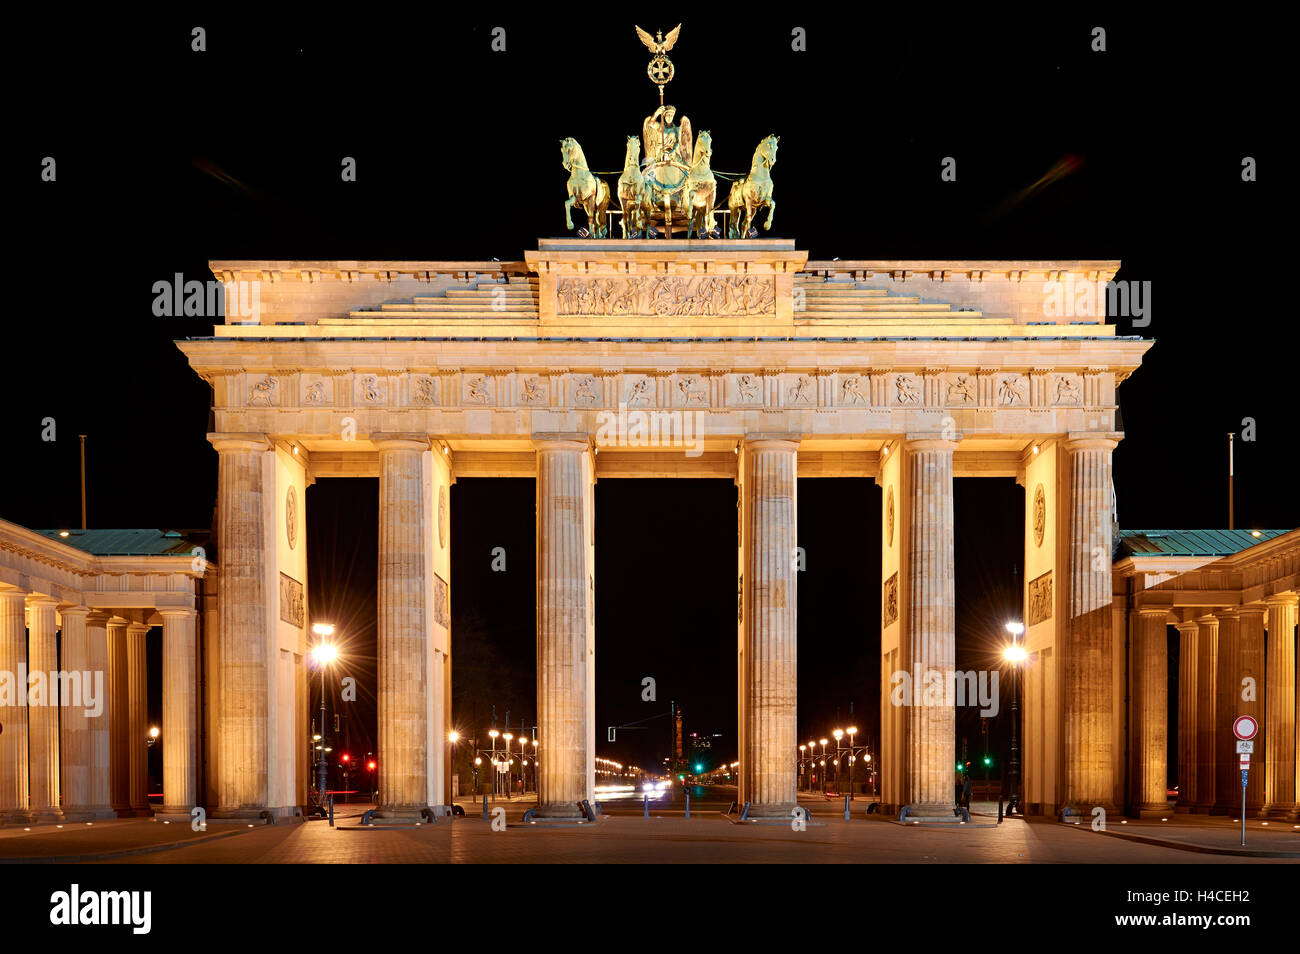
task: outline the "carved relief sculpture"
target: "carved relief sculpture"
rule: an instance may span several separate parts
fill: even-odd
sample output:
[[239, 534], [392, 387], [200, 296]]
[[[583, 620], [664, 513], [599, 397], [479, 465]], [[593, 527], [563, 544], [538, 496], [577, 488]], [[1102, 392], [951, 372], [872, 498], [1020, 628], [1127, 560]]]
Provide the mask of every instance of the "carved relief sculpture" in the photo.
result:
[[1028, 624], [1031, 626], [1051, 618], [1053, 611], [1053, 587], [1052, 572], [1050, 571], [1029, 582], [1029, 617]]
[[1032, 523], [1035, 543], [1036, 546], [1041, 546], [1044, 538], [1046, 522], [1046, 505], [1044, 488], [1041, 483], [1036, 486], [1033, 501]]
[[894, 572], [884, 583], [882, 595], [882, 626], [888, 626], [898, 620], [898, 573]]
[[267, 407], [274, 405], [274, 393], [276, 385], [275, 379], [269, 376], [254, 384], [250, 391], [249, 397], [247, 402], [248, 406], [254, 407], [258, 406]]
[[717, 316], [727, 317], [776, 314], [775, 281], [751, 276], [668, 276], [653, 278], [642, 276], [625, 278], [562, 278], [557, 283], [557, 310], [562, 316], [624, 317]]
[[279, 615], [281, 620], [302, 628], [305, 623], [305, 613], [302, 583], [280, 572], [279, 581]]

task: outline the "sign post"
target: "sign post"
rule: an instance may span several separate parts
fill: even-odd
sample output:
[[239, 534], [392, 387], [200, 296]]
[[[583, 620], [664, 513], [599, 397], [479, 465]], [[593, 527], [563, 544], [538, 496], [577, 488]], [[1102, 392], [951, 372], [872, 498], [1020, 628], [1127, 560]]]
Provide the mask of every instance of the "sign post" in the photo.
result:
[[1258, 723], [1254, 717], [1247, 715], [1241, 715], [1233, 722], [1233, 731], [1237, 741], [1237, 750], [1240, 755], [1241, 785], [1242, 791], [1241, 826], [1241, 845], [1245, 847], [1246, 811], [1246, 797], [1250, 761], [1253, 750], [1253, 740], [1258, 730]]

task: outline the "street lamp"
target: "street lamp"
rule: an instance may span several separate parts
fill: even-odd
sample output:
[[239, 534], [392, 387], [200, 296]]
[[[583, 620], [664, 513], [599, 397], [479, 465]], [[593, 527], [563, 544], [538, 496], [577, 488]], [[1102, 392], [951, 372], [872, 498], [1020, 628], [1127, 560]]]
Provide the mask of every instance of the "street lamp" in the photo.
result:
[[1011, 800], [1006, 813], [1018, 812], [1023, 815], [1019, 799], [1019, 751], [1017, 730], [1018, 712], [1018, 675], [1021, 664], [1027, 659], [1027, 653], [1018, 640], [1026, 628], [1020, 621], [1007, 622], [1005, 628], [1011, 636], [1011, 643], [1004, 650], [1004, 659], [1012, 666], [1011, 727], [1010, 756], [1008, 770], [1011, 793]]
[[512, 733], [506, 732], [501, 736], [504, 742], [506, 761], [506, 783], [505, 785], [507, 800], [513, 796], [513, 783], [511, 767], [513, 763], [510, 746], [514, 737]]
[[846, 731], [850, 741], [849, 748], [850, 755], [849, 764], [849, 799], [853, 800], [853, 770], [856, 759], [856, 755], [854, 749], [854, 738], [858, 731], [856, 726], [850, 726]]
[[326, 641], [334, 632], [334, 628], [331, 624], [317, 623], [312, 628], [314, 633], [319, 637], [319, 641], [312, 651], [312, 657], [320, 669], [321, 677], [320, 721], [320, 736], [321, 744], [317, 747], [319, 755], [317, 760], [318, 780], [318, 803], [323, 810], [325, 804], [327, 783], [327, 763], [325, 757], [326, 751], [323, 741], [326, 713], [326, 690], [325, 679], [327, 666], [338, 657], [337, 649]]
[[836, 772], [836, 785], [837, 793], [841, 788], [841, 741], [845, 733], [842, 729], [836, 728], [831, 733], [835, 741], [836, 749], [836, 757], [833, 762]]

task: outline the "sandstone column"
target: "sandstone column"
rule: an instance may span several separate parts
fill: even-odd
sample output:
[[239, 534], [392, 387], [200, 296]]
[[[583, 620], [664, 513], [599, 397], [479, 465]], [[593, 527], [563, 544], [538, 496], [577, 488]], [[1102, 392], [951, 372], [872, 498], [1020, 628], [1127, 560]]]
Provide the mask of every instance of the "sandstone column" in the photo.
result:
[[750, 817], [789, 817], [797, 802], [795, 753], [797, 749], [797, 632], [795, 550], [797, 543], [797, 440], [764, 439], [747, 442], [743, 486], [748, 495], [744, 584], [749, 590], [748, 611], [744, 622], [747, 687], [744, 696], [747, 700], [745, 747], [740, 756], [744, 798], [750, 803]]
[[128, 683], [128, 770], [129, 806], [134, 814], [148, 814], [148, 731], [146, 642], [150, 627], [146, 624], [132, 622], [126, 628]]
[[129, 707], [127, 643], [126, 631], [127, 621], [119, 617], [111, 617], [106, 624], [106, 639], [108, 670], [108, 733], [110, 749], [109, 760], [109, 794], [111, 808], [119, 814], [126, 815], [130, 809], [129, 756]]
[[69, 820], [81, 820], [90, 805], [90, 743], [86, 701], [94, 692], [94, 674], [90, 671], [87, 626], [88, 608], [83, 606], [67, 606], [60, 612], [62, 633], [60, 669], [68, 673], [68, 687], [81, 695], [60, 702], [60, 719], [61, 777], [64, 813]]
[[[906, 443], [903, 480], [909, 501], [907, 506], [909, 543], [905, 569], [908, 578], [906, 618], [909, 672], [921, 684], [913, 687], [912, 705], [907, 709], [908, 731], [907, 771], [909, 815], [951, 817], [955, 799], [955, 710], [946, 688], [951, 685], [955, 663], [955, 611], [953, 489], [953, 454], [957, 442], [941, 440], [917, 440]], [[942, 678], [943, 693], [928, 692], [935, 672]]]
[[1144, 607], [1140, 608], [1133, 658], [1132, 688], [1134, 700], [1131, 734], [1134, 776], [1132, 783], [1131, 808], [1139, 817], [1160, 816], [1168, 811], [1167, 800], [1168, 737], [1167, 716], [1168, 693], [1167, 607]]
[[1064, 792], [1058, 797], [1062, 807], [1069, 806], [1087, 817], [1097, 805], [1113, 812], [1115, 757], [1112, 727], [1112, 580], [1111, 575], [1112, 453], [1117, 441], [1107, 438], [1084, 437], [1065, 442], [1070, 464], [1069, 525], [1067, 535], [1069, 549], [1067, 618], [1061, 654], [1061, 713]]
[[1216, 670], [1216, 710], [1213, 731], [1215, 750], [1215, 801], [1211, 813], [1236, 815], [1240, 812], [1241, 794], [1237, 757], [1231, 729], [1234, 719], [1242, 713], [1241, 685], [1238, 669], [1239, 622], [1237, 609], [1220, 610], [1214, 614], [1218, 621], [1218, 658]]
[[0, 589], [0, 673], [12, 674], [11, 696], [0, 696], [0, 789], [0, 821], [26, 822], [30, 820], [29, 803], [28, 717], [25, 679], [18, 678], [27, 668], [27, 638], [25, 614], [25, 593], [16, 589]]
[[44, 687], [37, 696], [29, 693], [29, 763], [31, 794], [31, 809], [38, 819], [62, 820], [59, 798], [59, 726], [58, 683], [48, 681], [49, 674], [57, 672], [56, 615], [57, 599], [38, 595], [30, 598], [28, 604], [30, 617], [28, 659], [29, 674], [42, 674], [41, 683]]
[[268, 718], [269, 652], [267, 572], [267, 538], [264, 515], [263, 457], [271, 445], [262, 435], [212, 435], [208, 436], [219, 455], [218, 507], [219, 577], [218, 616], [219, 664], [215, 726], [218, 750], [216, 787], [219, 801], [214, 817], [256, 817], [269, 806]]
[[[1242, 700], [1239, 712], [1229, 715], [1225, 728], [1230, 740], [1232, 720], [1238, 715], [1245, 714], [1253, 715], [1260, 727], [1254, 740], [1254, 751], [1248, 777], [1249, 784], [1246, 795], [1246, 808], [1249, 815], [1255, 815], [1263, 808], [1265, 783], [1267, 775], [1268, 729], [1266, 721], [1267, 693], [1265, 674], [1265, 640], [1264, 621], [1268, 607], [1261, 603], [1241, 607], [1239, 611], [1238, 656], [1238, 698]], [[1240, 811], [1240, 788], [1239, 761], [1233, 753], [1233, 767], [1237, 775], [1237, 784], [1234, 794]], [[1244, 698], [1252, 684], [1254, 690], [1252, 699]]]
[[379, 814], [386, 819], [415, 822], [428, 807], [427, 670], [428, 641], [425, 552], [431, 523], [424, 492], [423, 455], [429, 448], [428, 439], [409, 435], [389, 435], [373, 441], [380, 454], [378, 621], [378, 758]]
[[593, 598], [592, 569], [588, 562], [587, 513], [593, 476], [587, 441], [558, 438], [534, 440], [537, 453], [536, 513], [538, 751], [538, 816], [556, 818], [580, 816], [579, 801], [593, 797], [588, 777], [589, 709], [588, 652], [592, 638], [588, 601]]
[[1207, 813], [1214, 807], [1217, 779], [1215, 769], [1216, 747], [1217, 742], [1216, 729], [1219, 622], [1214, 615], [1198, 618], [1197, 653], [1197, 701], [1196, 705], [1197, 723], [1197, 771], [1195, 812]]
[[1287, 818], [1294, 815], [1297, 807], [1296, 776], [1296, 683], [1295, 632], [1298, 596], [1293, 592], [1272, 597], [1266, 601], [1268, 617], [1266, 710], [1265, 729], [1267, 748], [1265, 762], [1265, 787], [1266, 803], [1261, 815], [1272, 818]]
[[101, 611], [93, 611], [86, 617], [86, 651], [87, 667], [94, 675], [97, 698], [95, 707], [87, 713], [88, 813], [97, 818], [112, 817], [110, 761], [111, 705], [111, 683], [109, 671], [108, 635], [107, 629], [109, 614]]
[[158, 611], [163, 618], [162, 687], [162, 717], [161, 736], [163, 772], [163, 814], [188, 816], [192, 808], [198, 805], [197, 778], [197, 741], [198, 719], [195, 632], [196, 611], [188, 608], [169, 608]]
[[1197, 705], [1198, 701], [1198, 641], [1199, 625], [1194, 621], [1186, 621], [1176, 625], [1180, 635], [1179, 648], [1178, 705], [1178, 739], [1177, 762], [1178, 792], [1177, 807], [1179, 811], [1191, 811], [1196, 803], [1198, 736]]

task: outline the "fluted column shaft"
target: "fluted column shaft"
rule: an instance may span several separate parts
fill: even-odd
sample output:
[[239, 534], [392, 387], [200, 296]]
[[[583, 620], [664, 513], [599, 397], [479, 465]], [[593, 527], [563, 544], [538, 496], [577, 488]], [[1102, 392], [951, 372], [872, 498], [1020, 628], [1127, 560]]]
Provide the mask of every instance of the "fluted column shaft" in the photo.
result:
[[1132, 734], [1133, 742], [1133, 776], [1132, 806], [1140, 815], [1157, 814], [1167, 811], [1168, 731], [1168, 692], [1167, 607], [1139, 610], [1137, 639], [1134, 648], [1134, 666], [1133, 683], [1134, 701]]
[[129, 711], [129, 672], [127, 651], [126, 620], [115, 617], [106, 622], [106, 642], [108, 662], [108, 689], [109, 787], [111, 808], [118, 813], [128, 813], [130, 808]]
[[34, 597], [28, 600], [29, 622], [28, 665], [30, 674], [41, 674], [38, 685], [44, 685], [37, 695], [29, 692], [28, 726], [31, 809], [38, 817], [62, 818], [59, 800], [59, 717], [57, 676], [52, 683], [48, 676], [58, 670], [56, 634], [56, 600], [46, 597]]
[[797, 440], [757, 440], [746, 445], [744, 487], [749, 496], [747, 513], [748, 527], [744, 585], [749, 588], [749, 609], [744, 622], [748, 705], [745, 749], [740, 756], [745, 799], [750, 802], [750, 816], [788, 816], [797, 803], [795, 762], [792, 754], [797, 748], [797, 587], [794, 558], [797, 541]]
[[196, 611], [190, 609], [167, 609], [159, 611], [163, 618], [162, 685], [162, 718], [161, 735], [163, 774], [163, 812], [170, 814], [188, 814], [198, 803], [197, 780], [197, 753], [198, 721], [195, 632]]
[[417, 816], [428, 807], [427, 662], [429, 633], [427, 623], [425, 545], [430, 526], [422, 476], [423, 453], [430, 448], [427, 439], [396, 438], [375, 441], [380, 453], [378, 624], [378, 680], [379, 812], [385, 817]]
[[0, 696], [0, 778], [0, 820], [27, 820], [29, 803], [28, 727], [27, 682], [20, 674], [26, 673], [27, 639], [25, 612], [25, 594], [19, 590], [0, 590], [0, 674], [10, 681], [7, 694]]
[[87, 811], [97, 816], [111, 814], [110, 736], [111, 732], [111, 682], [109, 670], [108, 627], [109, 614], [99, 611], [89, 613], [86, 619], [86, 667], [93, 675], [98, 700], [96, 706], [86, 714], [88, 781]]
[[1215, 613], [1218, 623], [1218, 658], [1216, 670], [1216, 712], [1213, 732], [1215, 743], [1215, 799], [1212, 814], [1235, 814], [1240, 811], [1241, 795], [1237, 757], [1233, 741], [1232, 726], [1234, 719], [1242, 713], [1241, 685], [1238, 665], [1239, 643], [1239, 621], [1236, 609]]
[[1267, 675], [1265, 732], [1267, 747], [1265, 765], [1265, 785], [1266, 803], [1262, 813], [1270, 817], [1287, 818], [1295, 814], [1297, 808], [1296, 771], [1296, 685], [1295, 630], [1297, 618], [1297, 594], [1292, 593], [1273, 597], [1267, 601]]
[[1093, 807], [1113, 807], [1115, 757], [1113, 736], [1111, 527], [1112, 517], [1112, 452], [1117, 443], [1111, 439], [1091, 438], [1066, 441], [1070, 465], [1068, 603], [1061, 663], [1061, 712], [1064, 790], [1059, 801], [1088, 815]]
[[1180, 810], [1191, 810], [1197, 802], [1197, 778], [1198, 727], [1197, 716], [1198, 690], [1198, 642], [1199, 626], [1194, 620], [1176, 625], [1180, 635], [1179, 650], [1178, 703], [1178, 751], [1177, 772], [1179, 793], [1177, 803]]
[[1195, 811], [1208, 812], [1214, 806], [1217, 781], [1215, 768], [1217, 743], [1217, 694], [1219, 623], [1217, 618], [1211, 616], [1198, 619], [1197, 654], [1197, 775]]
[[587, 530], [592, 470], [586, 441], [556, 439], [535, 441], [537, 453], [536, 513], [537, 631], [538, 763], [538, 815], [544, 817], [572, 817], [579, 814], [578, 801], [593, 797], [588, 784], [589, 705], [588, 656], [591, 633], [588, 601], [594, 597]]
[[[1265, 784], [1267, 776], [1268, 728], [1266, 722], [1267, 692], [1265, 668], [1265, 638], [1264, 621], [1267, 608], [1260, 603], [1239, 608], [1238, 687], [1252, 679], [1254, 688], [1253, 699], [1243, 699], [1239, 706], [1240, 711], [1229, 716], [1227, 726], [1230, 739], [1232, 720], [1239, 715], [1252, 715], [1260, 728], [1255, 738], [1246, 796], [1246, 807], [1248, 814], [1256, 814], [1263, 808]], [[1233, 769], [1238, 770], [1236, 795], [1240, 809], [1239, 760], [1234, 759]], [[1248, 694], [1238, 689], [1238, 699]]]
[[126, 629], [128, 684], [128, 754], [129, 806], [137, 814], [148, 812], [148, 727], [147, 668], [146, 662], [147, 638], [150, 627], [142, 623], [130, 623]]
[[217, 814], [232, 816], [256, 815], [269, 807], [268, 717], [269, 655], [267, 568], [263, 460], [271, 445], [262, 437], [209, 437], [219, 454], [218, 506], [219, 574], [218, 605], [219, 660], [217, 698]]
[[68, 685], [78, 696], [61, 702], [60, 735], [61, 762], [60, 773], [64, 812], [70, 816], [88, 808], [90, 803], [90, 743], [86, 701], [94, 692], [94, 674], [90, 671], [87, 626], [88, 608], [83, 606], [64, 607], [61, 613], [61, 669], [68, 674]]
[[922, 691], [916, 691], [908, 712], [909, 746], [906, 756], [910, 813], [920, 815], [951, 815], [955, 797], [955, 709], [947, 691], [939, 694], [923, 691], [936, 672], [946, 688], [955, 673], [955, 599], [953, 485], [953, 441], [920, 440], [908, 442], [903, 466], [908, 500], [907, 604], [906, 631], [911, 677], [922, 679]]

